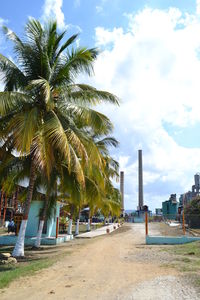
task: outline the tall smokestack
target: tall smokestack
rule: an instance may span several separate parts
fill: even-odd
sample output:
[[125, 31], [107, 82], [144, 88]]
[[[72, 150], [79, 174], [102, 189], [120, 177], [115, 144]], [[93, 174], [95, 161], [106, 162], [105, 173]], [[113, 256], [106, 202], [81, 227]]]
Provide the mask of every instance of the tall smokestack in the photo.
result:
[[139, 190], [138, 207], [139, 211], [140, 210], [142, 209], [144, 204], [143, 203], [143, 174], [142, 157], [142, 150], [138, 150], [138, 175], [139, 173], [138, 178]]
[[121, 205], [123, 217], [124, 215], [124, 173], [122, 170], [120, 173], [120, 190], [122, 202], [121, 204], [123, 205]]

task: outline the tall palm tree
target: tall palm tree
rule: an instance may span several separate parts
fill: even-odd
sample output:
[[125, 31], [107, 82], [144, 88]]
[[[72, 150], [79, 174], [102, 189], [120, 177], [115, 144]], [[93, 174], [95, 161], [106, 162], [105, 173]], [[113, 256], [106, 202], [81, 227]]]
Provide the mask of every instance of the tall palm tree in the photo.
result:
[[[0, 54], [0, 70], [3, 75], [5, 87], [4, 92], [0, 92], [0, 143], [10, 144], [10, 149], [17, 152], [20, 157], [30, 156], [29, 187], [23, 217], [17, 242], [13, 252], [13, 256], [24, 256], [24, 240], [28, 217], [34, 186], [38, 171], [44, 173], [49, 179], [57, 157], [65, 164], [68, 169], [75, 172], [80, 183], [84, 184], [82, 165], [88, 161], [88, 148], [93, 148], [92, 141], [87, 134], [90, 127], [96, 132], [107, 134], [112, 130], [112, 124], [107, 117], [90, 107], [105, 100], [118, 105], [118, 99], [113, 95], [104, 91], [99, 91], [90, 86], [82, 84], [76, 84], [75, 79], [82, 71], [91, 76], [93, 63], [98, 53], [97, 49], [74, 48], [72, 43], [76, 40], [77, 34], [65, 40], [66, 32], [58, 32], [56, 22], [50, 22], [43, 27], [36, 19], [30, 19], [25, 27], [25, 33], [22, 39], [7, 27], [3, 28], [7, 38], [13, 42], [15, 55], [14, 62]], [[88, 129], [83, 130], [83, 126]]]

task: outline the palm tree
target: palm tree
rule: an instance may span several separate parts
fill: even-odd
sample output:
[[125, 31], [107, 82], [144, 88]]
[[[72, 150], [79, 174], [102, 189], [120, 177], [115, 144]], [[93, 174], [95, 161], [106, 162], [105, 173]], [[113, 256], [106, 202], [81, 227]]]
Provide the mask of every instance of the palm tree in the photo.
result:
[[[60, 178], [59, 190], [60, 194], [60, 199], [61, 199], [67, 203], [68, 211], [70, 211], [70, 216], [68, 226], [68, 234], [71, 235], [72, 233], [72, 225], [74, 217], [76, 217], [77, 226], [79, 225], [79, 218], [80, 210], [84, 203], [85, 185], [81, 185], [77, 178], [76, 174], [73, 172], [69, 173], [67, 169], [63, 169], [61, 173], [62, 175]], [[84, 181], [86, 181], [85, 174], [84, 172]], [[76, 235], [78, 231], [78, 229], [76, 226]]]
[[30, 19], [25, 27], [25, 34], [22, 40], [10, 29], [4, 27], [5, 35], [14, 43], [15, 63], [0, 53], [0, 70], [3, 75], [5, 87], [4, 92], [0, 92], [0, 143], [9, 144], [11, 150], [17, 152], [20, 157], [30, 157], [29, 187], [25, 204], [24, 213], [17, 242], [13, 252], [13, 256], [24, 256], [24, 240], [30, 206], [33, 194], [34, 186], [37, 176], [37, 172], [41, 172], [49, 178], [57, 158], [70, 170], [74, 171], [79, 182], [84, 185], [84, 177], [82, 167], [88, 160], [88, 149], [93, 148], [92, 141], [88, 136], [88, 131], [91, 127], [94, 132], [109, 133], [113, 126], [107, 117], [90, 107], [105, 100], [118, 105], [118, 99], [113, 95], [104, 91], [99, 91], [92, 87], [87, 85], [75, 83], [76, 77], [82, 72], [92, 75], [92, 65], [98, 54], [97, 49], [76, 48], [72, 46], [78, 35], [72, 36], [63, 42], [67, 32], [58, 33], [56, 22], [50, 22], [43, 27], [36, 19]]
[[38, 248], [40, 247], [41, 243], [42, 234], [45, 220], [46, 220], [50, 217], [52, 212], [52, 208], [55, 207], [56, 203], [58, 199], [58, 192], [57, 194], [58, 186], [58, 174], [55, 168], [54, 168], [48, 180], [42, 176], [38, 176], [39, 178], [38, 183], [38, 187], [42, 188], [45, 192], [45, 194], [43, 198], [44, 199], [42, 212], [40, 216], [39, 225], [37, 235], [35, 242], [35, 247]]
[[119, 176], [119, 164], [110, 156], [108, 148], [111, 146], [116, 147], [118, 146], [118, 142], [115, 138], [107, 136], [102, 138], [102, 136], [94, 134], [92, 138], [100, 154], [102, 162], [101, 169], [97, 164], [91, 163], [88, 164], [85, 173], [86, 188], [85, 189], [85, 200], [88, 205], [89, 209], [88, 216], [87, 231], [91, 230], [90, 226], [91, 220], [92, 215], [100, 209], [100, 210], [105, 212], [106, 210], [102, 210], [102, 208], [108, 207], [110, 213], [119, 214], [117, 209], [119, 205], [118, 201], [119, 199], [117, 196], [117, 189], [115, 189], [111, 181], [111, 180], [117, 180]]
[[[89, 209], [88, 213], [89, 215], [88, 219], [87, 230], [90, 231], [90, 217], [100, 208], [109, 207], [109, 213], [112, 212], [117, 204], [114, 198], [115, 192], [110, 179], [118, 178], [118, 173], [119, 165], [109, 154], [108, 146], [118, 147], [118, 141], [112, 137], [107, 136], [102, 138], [100, 135], [94, 135], [90, 138], [92, 138], [96, 147], [95, 153], [98, 153], [101, 163], [99, 166], [99, 160], [91, 159], [90, 160], [83, 170], [85, 179], [85, 183], [84, 187], [78, 182], [76, 177], [74, 173], [69, 174], [66, 170], [62, 172], [63, 175], [61, 180], [59, 188], [61, 192], [60, 198], [65, 199], [65, 195], [67, 192], [68, 196], [66, 199], [68, 206], [70, 210], [70, 218], [68, 228], [68, 234], [72, 234], [72, 220], [76, 218], [76, 227], [75, 234], [77, 235], [79, 231], [79, 225], [80, 211], [84, 206], [88, 205]], [[112, 195], [110, 200], [109, 192]], [[91, 158], [92, 153], [90, 153]]]

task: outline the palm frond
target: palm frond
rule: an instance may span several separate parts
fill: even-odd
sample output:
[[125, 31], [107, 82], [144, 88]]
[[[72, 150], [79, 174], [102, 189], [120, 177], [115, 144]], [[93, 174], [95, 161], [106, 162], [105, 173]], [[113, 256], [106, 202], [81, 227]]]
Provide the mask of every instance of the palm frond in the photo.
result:
[[45, 121], [44, 126], [43, 124], [44, 132], [44, 133], [49, 140], [49, 141], [62, 155], [69, 165], [70, 165], [71, 156], [70, 149], [69, 141], [66, 134], [64, 129], [59, 119], [56, 114], [52, 111], [51, 113]]
[[4, 90], [5, 89], [7, 91], [15, 91], [24, 86], [27, 84], [27, 80], [23, 72], [10, 60], [6, 57], [4, 55], [0, 54], [0, 70], [2, 74], [2, 79], [5, 86]]
[[1, 116], [5, 116], [9, 114], [14, 111], [16, 114], [16, 112], [20, 112], [24, 104], [27, 104], [32, 102], [32, 100], [29, 96], [24, 93], [18, 92], [10, 92], [6, 91], [4, 92], [0, 92], [0, 114]]
[[7, 128], [8, 132], [12, 132], [12, 137], [13, 135], [14, 142], [16, 149], [20, 154], [21, 155], [30, 153], [32, 144], [34, 139], [36, 136], [39, 126], [39, 122], [38, 118], [39, 114], [37, 107], [33, 107], [31, 110], [25, 111], [22, 112], [15, 115], [10, 121]]

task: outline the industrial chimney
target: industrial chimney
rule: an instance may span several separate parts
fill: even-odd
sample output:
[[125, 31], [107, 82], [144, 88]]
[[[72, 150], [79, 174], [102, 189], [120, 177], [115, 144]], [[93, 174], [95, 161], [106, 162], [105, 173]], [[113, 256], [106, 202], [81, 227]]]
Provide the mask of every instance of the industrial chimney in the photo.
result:
[[142, 157], [142, 150], [138, 150], [138, 210], [142, 211], [141, 210], [143, 209], [143, 204], [144, 206], [143, 201], [143, 174]]
[[125, 214], [124, 211], [124, 173], [122, 170], [120, 173], [120, 190], [122, 202], [121, 205], [122, 212], [123, 218]]

